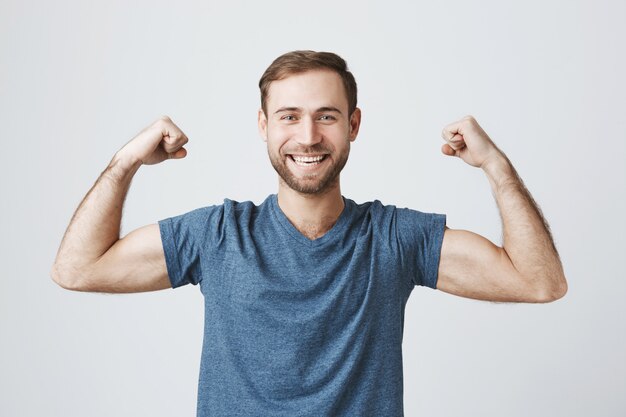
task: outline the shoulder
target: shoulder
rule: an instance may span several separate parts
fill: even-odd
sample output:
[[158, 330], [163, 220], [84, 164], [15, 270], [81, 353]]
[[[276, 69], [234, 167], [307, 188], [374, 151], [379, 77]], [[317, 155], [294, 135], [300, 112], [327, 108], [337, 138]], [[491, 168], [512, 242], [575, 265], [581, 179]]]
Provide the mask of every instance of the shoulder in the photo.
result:
[[437, 213], [428, 212], [410, 208], [402, 207], [392, 204], [385, 204], [379, 200], [360, 203], [354, 203], [355, 218], [360, 219], [363, 225], [367, 224], [374, 230], [381, 231], [390, 236], [397, 236], [400, 240], [417, 241], [424, 239], [424, 235], [443, 235], [444, 228], [446, 223], [446, 215]]
[[259, 213], [267, 206], [266, 201], [259, 205], [251, 201], [239, 201], [224, 197], [223, 203], [200, 207], [181, 214], [158, 221], [163, 238], [172, 239], [176, 236], [186, 239], [193, 239], [204, 242], [221, 242], [226, 236], [238, 235], [240, 230], [250, 229], [255, 220], [259, 217]]
[[347, 198], [346, 201], [350, 201], [353, 205], [355, 212], [361, 215], [367, 215], [373, 218], [382, 219], [386, 218], [394, 221], [425, 222], [431, 221], [434, 219], [445, 217], [445, 215], [443, 214], [427, 212], [415, 209], [403, 207], [399, 207], [393, 204], [385, 204], [378, 199], [371, 201], [361, 203], [357, 203]]
[[221, 205], [224, 217], [230, 217], [237, 221], [259, 217], [260, 214], [268, 213], [271, 208], [273, 195], [269, 195], [264, 201], [259, 204], [249, 200], [244, 201], [240, 201], [227, 198], [224, 198], [223, 203]]
[[378, 217], [392, 214], [396, 208], [394, 205], [385, 205], [379, 200], [368, 201], [360, 203], [357, 203], [350, 199], [346, 199], [346, 204], [351, 204], [353, 208], [354, 213], [358, 216], [365, 216]]
[[184, 217], [188, 219], [199, 219], [214, 216], [234, 216], [238, 217], [247, 213], [252, 213], [260, 210], [263, 206], [267, 205], [267, 200], [258, 205], [251, 201], [239, 201], [228, 198], [224, 198], [222, 203], [203, 206], [183, 213], [181, 214], [170, 217], [172, 219]]
[[395, 205], [389, 204], [385, 204], [378, 199], [359, 203], [347, 199], [346, 204], [351, 204], [352, 220], [353, 224], [358, 224], [362, 234], [368, 234], [372, 233], [376, 236], [384, 236], [392, 239], [396, 232], [397, 226], [397, 215], [398, 209]]

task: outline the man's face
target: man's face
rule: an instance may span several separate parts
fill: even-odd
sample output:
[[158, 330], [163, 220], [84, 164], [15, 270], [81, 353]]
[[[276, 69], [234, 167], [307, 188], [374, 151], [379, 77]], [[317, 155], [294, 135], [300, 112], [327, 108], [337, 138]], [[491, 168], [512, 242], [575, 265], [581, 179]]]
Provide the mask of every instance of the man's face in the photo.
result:
[[344, 87], [339, 75], [329, 70], [314, 70], [292, 75], [270, 84], [267, 102], [267, 116], [259, 109], [259, 132], [267, 144], [270, 161], [284, 183], [295, 191], [306, 194], [321, 194], [339, 184], [339, 174], [345, 165], [349, 155], [350, 143], [356, 139], [360, 122], [360, 110], [356, 109], [350, 118], [348, 114], [348, 103]]

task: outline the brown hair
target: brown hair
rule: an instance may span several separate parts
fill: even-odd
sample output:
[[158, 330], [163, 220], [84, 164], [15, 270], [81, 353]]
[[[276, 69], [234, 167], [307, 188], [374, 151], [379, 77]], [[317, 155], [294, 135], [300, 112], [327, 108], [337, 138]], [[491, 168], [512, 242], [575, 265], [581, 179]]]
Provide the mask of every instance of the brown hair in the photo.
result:
[[261, 106], [264, 112], [267, 116], [267, 100], [269, 89], [271, 82], [283, 79], [290, 75], [302, 73], [310, 70], [321, 69], [328, 69], [334, 71], [341, 77], [345, 90], [348, 101], [348, 115], [351, 116], [357, 105], [357, 86], [353, 74], [348, 70], [346, 61], [336, 54], [329, 52], [319, 52], [308, 50], [298, 50], [286, 53], [275, 59], [270, 66], [266, 69], [259, 82], [259, 86], [261, 94]]

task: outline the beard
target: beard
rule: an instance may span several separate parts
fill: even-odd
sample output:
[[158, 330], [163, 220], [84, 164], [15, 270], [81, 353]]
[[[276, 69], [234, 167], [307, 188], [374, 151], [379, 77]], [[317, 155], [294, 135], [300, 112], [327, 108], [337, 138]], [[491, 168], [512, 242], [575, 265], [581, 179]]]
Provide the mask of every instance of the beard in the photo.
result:
[[339, 175], [347, 161], [349, 153], [349, 145], [343, 153], [337, 155], [337, 159], [331, 158], [332, 154], [329, 149], [317, 144], [311, 147], [295, 150], [289, 153], [306, 154], [328, 154], [322, 162], [323, 163], [332, 165], [321, 171], [298, 177], [287, 166], [286, 159], [291, 157], [286, 155], [276, 154], [272, 154], [268, 146], [268, 154], [272, 165], [282, 180], [293, 190], [303, 194], [317, 195], [322, 194], [339, 183]]

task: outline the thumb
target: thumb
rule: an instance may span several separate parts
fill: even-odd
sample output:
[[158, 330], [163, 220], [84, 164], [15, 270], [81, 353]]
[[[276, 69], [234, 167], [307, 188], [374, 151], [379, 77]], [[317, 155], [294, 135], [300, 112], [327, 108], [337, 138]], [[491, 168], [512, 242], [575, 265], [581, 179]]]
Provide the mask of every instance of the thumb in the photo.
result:
[[168, 158], [171, 159], [180, 159], [184, 158], [187, 154], [186, 148], [182, 147], [175, 152], [168, 153]]
[[443, 144], [441, 148], [442, 153], [449, 156], [457, 156], [456, 152], [450, 145], [446, 144]]

